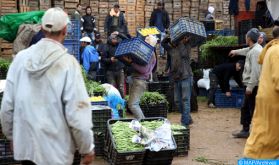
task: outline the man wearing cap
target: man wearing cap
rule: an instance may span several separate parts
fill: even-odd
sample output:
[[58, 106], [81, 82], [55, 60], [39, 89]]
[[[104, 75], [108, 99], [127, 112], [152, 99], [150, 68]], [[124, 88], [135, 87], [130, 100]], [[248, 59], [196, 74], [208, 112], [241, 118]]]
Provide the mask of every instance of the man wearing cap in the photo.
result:
[[124, 15], [120, 10], [120, 6], [117, 4], [115, 4], [113, 8], [110, 11], [105, 20], [104, 30], [107, 34], [108, 37], [109, 35], [115, 31], [117, 31], [126, 35], [128, 34], [128, 30], [126, 21]]
[[230, 86], [229, 82], [232, 76], [235, 80], [238, 83], [239, 87], [243, 87], [242, 81], [241, 78], [241, 69], [242, 71], [244, 65], [244, 61], [241, 60], [236, 63], [226, 63], [215, 66], [213, 70], [209, 73], [210, 85], [209, 93], [208, 98], [208, 107], [211, 108], [215, 108], [215, 93], [218, 87], [219, 84], [221, 89], [223, 93], [225, 93], [227, 97], [230, 97], [231, 95]]
[[273, 29], [273, 35], [274, 39], [267, 44], [260, 55], [259, 59], [259, 63], [262, 64], [262, 72], [261, 74], [258, 92], [256, 100], [256, 105], [252, 123], [254, 123], [249, 137], [247, 140], [244, 151], [244, 157], [254, 159], [279, 159], [279, 129], [278, 125], [279, 111], [279, 51], [279, 21], [275, 21], [275, 25]]
[[229, 55], [230, 56], [240, 55], [244, 55], [246, 56], [245, 61], [244, 69], [242, 77], [243, 77], [243, 83], [245, 87], [245, 95], [244, 102], [241, 109], [241, 124], [243, 125], [243, 129], [239, 132], [232, 134], [236, 138], [247, 138], [249, 135], [250, 126], [255, 106], [255, 100], [257, 93], [258, 86], [261, 68], [261, 67], [258, 63], [258, 57], [262, 50], [262, 46], [257, 43], [260, 34], [257, 28], [252, 28], [247, 32], [246, 37], [246, 43], [249, 47], [249, 51], [245, 54], [242, 52], [247, 50], [246, 49], [246, 48], [231, 51]]
[[87, 78], [90, 80], [96, 80], [96, 74], [99, 68], [99, 55], [97, 51], [91, 44], [91, 39], [88, 37], [82, 37], [84, 38], [80, 39], [81, 45], [81, 47], [84, 47], [84, 49], [81, 56], [83, 68], [84, 68], [86, 73], [87, 73]]
[[117, 32], [113, 32], [110, 36], [108, 40], [108, 43], [106, 47], [107, 49], [105, 55], [104, 53], [104, 58], [102, 58], [102, 61], [105, 63], [106, 67], [106, 78], [109, 84], [111, 84], [115, 86], [119, 91], [122, 97], [124, 97], [124, 69], [125, 65], [122, 62], [115, 58], [115, 53], [118, 45], [120, 41], [120, 39], [118, 36], [119, 33]]
[[46, 38], [41, 39], [38, 43], [24, 50], [19, 52], [9, 68], [4, 95], [2, 102], [0, 115], [2, 130], [6, 137], [13, 142], [14, 158], [22, 162], [23, 165], [72, 165], [74, 154], [77, 148], [82, 157], [82, 163], [88, 165], [93, 161], [94, 155], [94, 147], [92, 127], [92, 118], [89, 99], [82, 76], [80, 66], [74, 56], [67, 53], [67, 49], [62, 45], [67, 31], [68, 15], [60, 8], [52, 8], [47, 10], [42, 18], [42, 28], [45, 34]]

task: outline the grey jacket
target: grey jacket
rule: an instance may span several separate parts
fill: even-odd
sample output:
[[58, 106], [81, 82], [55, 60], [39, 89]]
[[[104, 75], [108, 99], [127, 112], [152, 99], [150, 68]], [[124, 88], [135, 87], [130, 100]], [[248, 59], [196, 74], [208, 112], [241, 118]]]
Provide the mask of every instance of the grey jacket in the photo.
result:
[[45, 38], [29, 48], [19, 52], [10, 67], [8, 72], [6, 85], [2, 102], [0, 115], [1, 119], [2, 130], [9, 140], [13, 140], [14, 146], [14, 156], [16, 160], [30, 160], [39, 165], [71, 165], [73, 160], [73, 156], [76, 149], [82, 154], [89, 153], [94, 148], [92, 126], [92, 118], [89, 99], [82, 76], [80, 66], [75, 58], [71, 55], [69, 55], [63, 45], [53, 40]]
[[262, 46], [257, 43], [256, 43], [250, 48], [245, 48], [236, 50], [236, 54], [246, 56], [243, 74], [243, 82], [245, 86], [247, 86], [246, 90], [251, 91], [253, 90], [255, 86], [258, 86], [261, 69], [261, 65], [259, 64], [258, 63], [258, 58], [262, 50]]
[[180, 42], [176, 47], [171, 46], [170, 44], [170, 40], [169, 38], [165, 38], [161, 43], [164, 48], [171, 57], [171, 73], [175, 81], [183, 80], [187, 78], [192, 77], [193, 73], [192, 72], [191, 65], [190, 67], [191, 48], [190, 44], [186, 44], [186, 45]]

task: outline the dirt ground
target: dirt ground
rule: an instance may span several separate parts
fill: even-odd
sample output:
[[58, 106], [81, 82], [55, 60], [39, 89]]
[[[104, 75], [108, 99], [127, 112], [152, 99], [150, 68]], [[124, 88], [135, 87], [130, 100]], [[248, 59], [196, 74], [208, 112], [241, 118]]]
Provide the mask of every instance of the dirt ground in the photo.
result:
[[[190, 150], [188, 156], [180, 157], [175, 157], [173, 161], [172, 165], [203, 165], [207, 164], [212, 165], [236, 165], [238, 159], [242, 157], [242, 155], [246, 139], [234, 139], [231, 134], [233, 131], [240, 130], [241, 126], [239, 123], [240, 113], [240, 109], [216, 109], [212, 110], [207, 108], [206, 103], [200, 101], [199, 106], [199, 113], [192, 113], [192, 117], [194, 121], [190, 128]], [[167, 118], [173, 123], [180, 123], [180, 113], [170, 113]], [[93, 165], [107, 165], [108, 163], [101, 158], [97, 158]], [[195, 161], [197, 159], [204, 160], [201, 162]]]

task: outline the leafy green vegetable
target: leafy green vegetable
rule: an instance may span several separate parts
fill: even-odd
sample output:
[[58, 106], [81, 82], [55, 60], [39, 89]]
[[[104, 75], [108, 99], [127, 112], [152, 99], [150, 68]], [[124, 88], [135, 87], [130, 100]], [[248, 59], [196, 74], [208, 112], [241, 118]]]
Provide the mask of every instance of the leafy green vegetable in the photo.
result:
[[111, 124], [113, 137], [115, 142], [117, 151], [120, 152], [136, 151], [140, 151], [144, 150], [144, 146], [140, 144], [133, 143], [132, 141], [132, 137], [138, 133], [130, 128], [129, 127], [129, 122], [126, 122], [118, 121], [112, 125]]
[[106, 95], [106, 91], [104, 87], [102, 87], [100, 83], [90, 80], [87, 79], [87, 76], [84, 68], [81, 65], [82, 71], [82, 76], [83, 76], [86, 88], [89, 95], [89, 96], [93, 96], [97, 94]]
[[146, 105], [146, 104], [150, 105], [154, 105], [163, 103], [168, 104], [168, 103], [164, 95], [159, 94], [161, 93], [155, 92], [144, 92], [144, 95], [141, 97], [140, 102], [141, 105]]
[[[132, 137], [138, 133], [130, 128], [129, 127], [130, 122], [118, 121], [117, 122], [111, 125], [112, 130], [113, 138], [115, 142], [117, 151], [121, 152], [140, 151], [144, 150], [144, 145], [138, 144], [132, 142]], [[163, 121], [159, 120], [154, 120], [156, 121], [147, 121], [141, 122], [142, 126], [149, 129], [154, 130], [159, 127], [163, 124]]]
[[172, 123], [171, 128], [173, 135], [181, 135], [185, 132], [182, 132], [186, 130], [187, 128], [184, 126], [177, 124], [173, 124]]
[[11, 61], [6, 59], [0, 58], [0, 70], [3, 71], [7, 72], [11, 63]]
[[218, 46], [233, 46], [238, 44], [238, 38], [235, 36], [217, 36], [217, 37], [211, 40], [206, 42], [205, 44], [201, 45], [200, 50], [201, 48], [201, 62], [203, 62], [214, 57], [216, 53], [216, 52], [211, 49], [211, 47]]

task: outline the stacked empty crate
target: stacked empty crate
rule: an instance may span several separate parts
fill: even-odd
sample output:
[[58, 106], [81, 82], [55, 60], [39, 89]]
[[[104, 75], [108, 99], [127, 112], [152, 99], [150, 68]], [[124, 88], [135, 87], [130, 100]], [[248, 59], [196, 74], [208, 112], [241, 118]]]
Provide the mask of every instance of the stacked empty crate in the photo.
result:
[[221, 108], [241, 108], [242, 104], [243, 104], [244, 96], [244, 90], [240, 88], [235, 88], [231, 90], [231, 94], [233, 94], [229, 97], [228, 97], [223, 93], [222, 93], [221, 89], [218, 89], [215, 93], [215, 103], [216, 107]]
[[112, 115], [111, 116], [112, 111], [110, 107], [102, 105], [93, 105], [92, 108], [92, 113], [93, 129], [94, 133], [95, 151], [97, 156], [102, 156], [104, 153], [104, 139], [106, 132], [107, 128], [106, 130], [107, 121], [112, 118], [111, 117]]
[[178, 129], [176, 128], [172, 128], [172, 130], [173, 136], [176, 142], [177, 147], [175, 153], [176, 156], [182, 156], [187, 155], [190, 148], [190, 131], [189, 127], [179, 126], [182, 127]]

